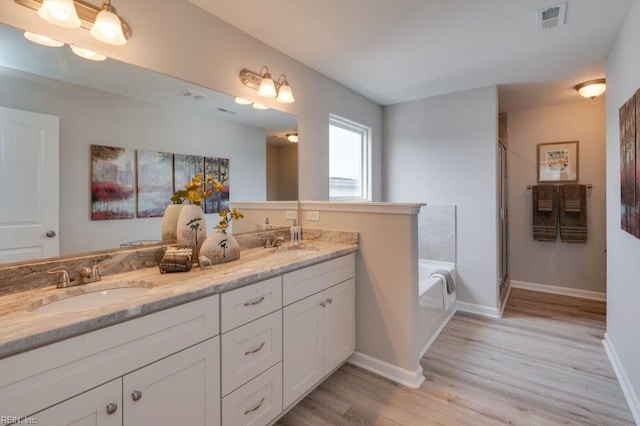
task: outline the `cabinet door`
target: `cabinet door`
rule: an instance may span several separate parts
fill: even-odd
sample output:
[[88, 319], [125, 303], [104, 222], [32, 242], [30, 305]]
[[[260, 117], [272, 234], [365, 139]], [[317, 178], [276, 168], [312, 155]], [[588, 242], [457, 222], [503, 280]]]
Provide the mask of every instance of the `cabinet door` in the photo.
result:
[[328, 289], [324, 293], [326, 298], [325, 319], [325, 374], [327, 374], [344, 361], [355, 351], [355, 287], [354, 278]]
[[283, 408], [287, 407], [315, 385], [324, 375], [324, 309], [321, 304], [326, 305], [324, 293], [318, 293], [284, 308], [283, 313]]
[[[22, 423], [35, 422], [40, 425], [75, 426], [122, 426], [122, 396], [121, 379], [117, 379], [86, 392], [26, 418], [21, 419]], [[19, 423], [18, 419], [14, 419]]]
[[198, 426], [211, 426], [220, 424], [220, 355], [219, 336], [215, 337], [156, 362], [123, 377], [124, 425], [131, 426], [183, 425]]

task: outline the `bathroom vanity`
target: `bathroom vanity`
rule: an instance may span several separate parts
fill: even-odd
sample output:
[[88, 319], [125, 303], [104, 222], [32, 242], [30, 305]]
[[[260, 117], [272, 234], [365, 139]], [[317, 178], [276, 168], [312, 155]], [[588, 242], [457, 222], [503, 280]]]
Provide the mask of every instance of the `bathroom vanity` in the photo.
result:
[[204, 271], [160, 275], [156, 267], [104, 277], [101, 287], [143, 284], [149, 289], [124, 301], [72, 312], [43, 313], [38, 310], [42, 303], [53, 303], [52, 294], [65, 289], [38, 289], [0, 298], [0, 307], [14, 306], [12, 311], [0, 316], [0, 416], [15, 416], [15, 421], [33, 419], [43, 425], [64, 425], [83, 419], [84, 424], [109, 425], [154, 425], [165, 424], [210, 425], [268, 424], [274, 422], [344, 362], [355, 350], [355, 244], [315, 243], [313, 250], [281, 250], [251, 249], [244, 251], [240, 260]]

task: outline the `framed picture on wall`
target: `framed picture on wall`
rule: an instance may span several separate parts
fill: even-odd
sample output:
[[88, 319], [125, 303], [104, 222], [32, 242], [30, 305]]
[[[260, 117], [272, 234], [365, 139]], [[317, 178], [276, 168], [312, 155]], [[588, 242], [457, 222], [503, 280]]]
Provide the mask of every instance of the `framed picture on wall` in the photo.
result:
[[570, 182], [577, 182], [579, 179], [579, 141], [543, 143], [537, 145], [537, 160], [538, 168], [537, 181], [540, 183], [549, 182], [553, 183]]

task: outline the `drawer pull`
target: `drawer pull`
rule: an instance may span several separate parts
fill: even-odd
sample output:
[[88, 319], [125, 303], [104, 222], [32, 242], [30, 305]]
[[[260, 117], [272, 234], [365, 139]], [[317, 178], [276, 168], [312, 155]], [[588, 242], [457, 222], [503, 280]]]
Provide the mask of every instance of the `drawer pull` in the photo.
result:
[[258, 348], [252, 350], [246, 351], [244, 355], [246, 356], [257, 352], [261, 350], [265, 345], [265, 342], [262, 342]]
[[141, 399], [142, 395], [142, 392], [137, 390], [133, 392], [132, 393], [132, 399], [133, 401], [137, 401]]
[[246, 307], [256, 305], [262, 302], [265, 298], [266, 297], [262, 296], [256, 300], [251, 301], [249, 302], [245, 302], [244, 305]]
[[249, 409], [245, 411], [244, 412], [245, 416], [246, 415], [257, 410], [261, 407], [264, 402], [265, 398], [263, 397], [257, 405], [253, 408]]
[[114, 403], [109, 403], [106, 408], [106, 412], [110, 415], [115, 413], [117, 411], [118, 407], [118, 405]]

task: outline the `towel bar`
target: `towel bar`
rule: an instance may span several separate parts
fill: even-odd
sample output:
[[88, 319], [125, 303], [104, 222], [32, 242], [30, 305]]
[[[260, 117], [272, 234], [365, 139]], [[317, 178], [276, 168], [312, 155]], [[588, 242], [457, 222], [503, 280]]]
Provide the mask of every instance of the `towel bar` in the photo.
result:
[[[588, 184], [586, 185], [588, 189], [592, 189], [593, 187], [593, 185], [592, 184]], [[527, 185], [527, 189], [531, 189], [532, 187], [532, 185]]]

